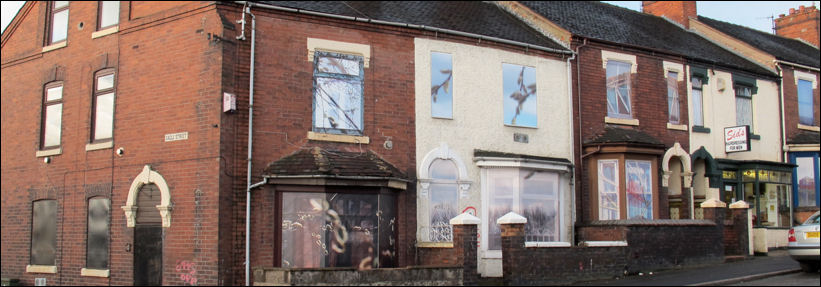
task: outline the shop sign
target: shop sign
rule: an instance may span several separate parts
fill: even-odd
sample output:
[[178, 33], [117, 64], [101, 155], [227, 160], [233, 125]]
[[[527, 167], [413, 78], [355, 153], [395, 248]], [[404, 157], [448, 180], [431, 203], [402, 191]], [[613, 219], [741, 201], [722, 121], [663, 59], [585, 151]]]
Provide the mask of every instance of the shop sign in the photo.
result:
[[729, 153], [732, 152], [750, 151], [751, 148], [749, 136], [749, 126], [745, 125], [746, 126], [728, 127], [724, 129], [725, 152]]

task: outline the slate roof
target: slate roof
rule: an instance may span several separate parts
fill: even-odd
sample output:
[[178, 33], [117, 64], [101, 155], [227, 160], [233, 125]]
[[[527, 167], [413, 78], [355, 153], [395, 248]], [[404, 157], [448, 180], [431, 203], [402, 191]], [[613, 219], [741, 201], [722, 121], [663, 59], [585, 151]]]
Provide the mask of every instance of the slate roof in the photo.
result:
[[612, 127], [606, 127], [604, 133], [593, 139], [584, 143], [587, 144], [617, 143], [624, 143], [643, 144], [663, 146], [663, 143], [657, 139], [637, 129], [627, 129]]
[[286, 1], [258, 1], [261, 3], [278, 6], [352, 17], [427, 26], [464, 32], [510, 40], [570, 52], [566, 48], [546, 37], [494, 4], [485, 2], [471, 1], [460, 2], [440, 1]]
[[791, 138], [787, 140], [787, 144], [818, 144], [821, 140], [821, 134], [818, 132], [801, 131]]
[[363, 152], [355, 152], [333, 151], [328, 150], [317, 147], [301, 149], [274, 162], [268, 165], [264, 171], [262, 176], [328, 176], [351, 177], [351, 176], [393, 178], [407, 179], [406, 175], [371, 151]]
[[680, 55], [705, 64], [718, 64], [760, 75], [777, 76], [774, 72], [770, 71], [731, 52], [663, 18], [604, 3], [588, 1], [521, 1], [524, 5], [577, 36], [669, 52]]
[[723, 33], [747, 43], [756, 48], [772, 55], [781, 60], [808, 66], [817, 68], [821, 67], [821, 53], [819, 49], [799, 40], [779, 36], [742, 26], [724, 22], [701, 16], [697, 16], [699, 21]]

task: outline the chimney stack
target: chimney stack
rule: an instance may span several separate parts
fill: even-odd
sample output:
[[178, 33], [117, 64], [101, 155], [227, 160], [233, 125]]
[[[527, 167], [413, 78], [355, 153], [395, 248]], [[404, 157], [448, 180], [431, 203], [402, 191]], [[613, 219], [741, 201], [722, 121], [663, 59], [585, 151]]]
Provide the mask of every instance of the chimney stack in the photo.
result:
[[642, 12], [665, 17], [682, 25], [687, 29], [689, 29], [689, 18], [696, 18], [697, 14], [696, 1], [642, 1]]
[[775, 24], [775, 34], [781, 36], [791, 38], [801, 39], [819, 48], [819, 22], [819, 11], [814, 5], [810, 7], [806, 7], [802, 5], [797, 10], [794, 8], [790, 8], [789, 15], [780, 14], [778, 18], [774, 20]]

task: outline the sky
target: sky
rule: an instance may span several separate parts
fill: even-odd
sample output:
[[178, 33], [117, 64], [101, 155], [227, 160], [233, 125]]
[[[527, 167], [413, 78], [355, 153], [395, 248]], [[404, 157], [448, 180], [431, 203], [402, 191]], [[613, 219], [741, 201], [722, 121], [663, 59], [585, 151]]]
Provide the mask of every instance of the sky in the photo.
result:
[[[779, 14], [789, 14], [789, 8], [797, 8], [801, 5], [810, 6], [814, 4], [817, 8], [820, 1], [703, 1], [697, 1], [697, 7], [699, 15], [718, 20], [745, 26], [762, 31], [772, 33], [772, 20], [768, 17], [778, 17]], [[2, 30], [5, 31], [6, 27], [11, 21], [19, 9], [25, 1], [2, 1]], [[641, 11], [641, 1], [603, 1], [605, 2], [637, 11]]]

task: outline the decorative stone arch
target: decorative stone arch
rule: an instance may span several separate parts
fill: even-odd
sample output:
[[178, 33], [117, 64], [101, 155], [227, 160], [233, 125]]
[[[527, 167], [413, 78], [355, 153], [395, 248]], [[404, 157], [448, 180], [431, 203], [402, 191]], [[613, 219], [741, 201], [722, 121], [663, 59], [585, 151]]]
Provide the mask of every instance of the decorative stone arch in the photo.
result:
[[683, 166], [682, 175], [684, 178], [683, 183], [683, 187], [687, 188], [691, 187], [693, 173], [691, 169], [691, 160], [690, 156], [681, 146], [677, 141], [673, 146], [665, 152], [662, 164], [663, 172], [663, 176], [662, 187], [668, 187], [669, 182], [669, 178], [672, 173], [670, 170], [669, 165], [670, 159], [674, 156], [678, 156]]
[[473, 182], [468, 179], [466, 166], [459, 156], [450, 149], [447, 144], [443, 142], [438, 148], [432, 150], [426, 154], [419, 168], [419, 180], [421, 188], [421, 198], [428, 198], [429, 194], [429, 189], [431, 180], [429, 172], [430, 165], [437, 159], [450, 160], [455, 163], [458, 171], [458, 176], [457, 183], [459, 186], [461, 198], [466, 198], [468, 195], [468, 191], [472, 183]]
[[692, 160], [691, 164], [695, 164], [696, 160], [703, 159], [705, 163], [705, 176], [708, 177], [709, 183], [710, 188], [721, 188], [721, 173], [718, 168], [717, 162], [715, 160], [707, 150], [703, 146], [691, 154]]
[[168, 186], [164, 178], [157, 172], [151, 169], [151, 165], [145, 165], [141, 173], [135, 178], [130, 187], [126, 203], [126, 205], [121, 207], [124, 210], [127, 221], [127, 227], [135, 227], [137, 210], [137, 203], [138, 193], [143, 186], [147, 184], [155, 184], [161, 192], [161, 204], [156, 206], [161, 215], [163, 227], [170, 227], [172, 205]]

